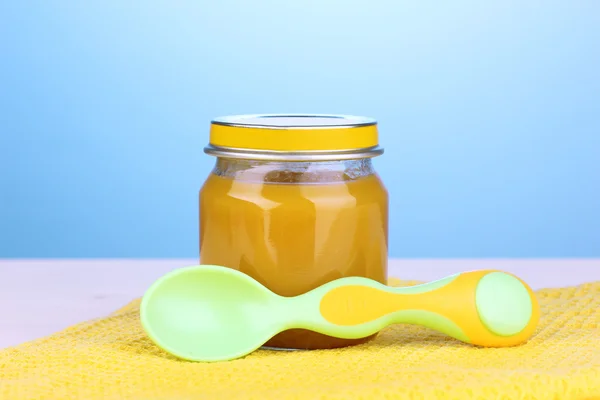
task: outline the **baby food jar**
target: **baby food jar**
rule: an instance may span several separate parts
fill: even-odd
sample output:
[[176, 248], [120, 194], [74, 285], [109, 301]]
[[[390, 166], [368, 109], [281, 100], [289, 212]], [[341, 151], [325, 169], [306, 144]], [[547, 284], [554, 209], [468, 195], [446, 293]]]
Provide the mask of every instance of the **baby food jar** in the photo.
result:
[[[245, 115], [219, 118], [211, 121], [210, 144], [204, 149], [206, 153], [217, 157], [215, 166], [200, 191], [200, 262], [233, 268], [251, 276], [277, 294], [284, 296], [300, 295], [329, 281], [348, 276], [362, 276], [386, 283], [387, 274], [388, 194], [371, 162], [372, 157], [382, 154], [383, 150], [379, 147], [376, 121], [362, 117], [330, 115]], [[340, 347], [366, 342], [369, 338], [355, 340], [339, 339], [304, 330], [288, 330], [277, 335], [265, 345], [272, 347], [296, 349], [319, 349]]]

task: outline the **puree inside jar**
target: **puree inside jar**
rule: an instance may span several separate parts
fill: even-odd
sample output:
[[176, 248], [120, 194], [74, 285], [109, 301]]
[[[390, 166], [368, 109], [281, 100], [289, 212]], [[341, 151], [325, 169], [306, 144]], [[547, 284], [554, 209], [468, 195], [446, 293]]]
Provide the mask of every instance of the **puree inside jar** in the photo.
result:
[[[232, 176], [221, 176], [212, 172], [200, 192], [200, 262], [234, 268], [252, 277], [279, 295], [295, 297], [332, 280], [350, 276], [368, 277], [385, 284], [387, 267], [388, 195], [378, 176], [374, 173], [356, 178], [347, 171], [323, 171], [272, 169], [251, 168], [238, 171]], [[373, 337], [353, 340], [335, 338], [301, 329], [284, 331], [270, 340], [265, 346], [296, 349], [324, 349], [342, 347], [365, 342]]]

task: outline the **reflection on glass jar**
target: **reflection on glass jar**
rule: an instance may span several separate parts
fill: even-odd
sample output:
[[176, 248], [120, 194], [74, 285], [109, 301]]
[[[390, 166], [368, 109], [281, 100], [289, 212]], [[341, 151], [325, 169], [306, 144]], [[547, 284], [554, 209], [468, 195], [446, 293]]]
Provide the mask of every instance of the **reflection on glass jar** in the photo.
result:
[[[292, 296], [304, 293], [334, 279], [350, 276], [363, 276], [385, 283], [387, 270], [388, 194], [371, 163], [371, 157], [382, 153], [377, 143], [377, 133], [374, 121], [358, 117], [290, 116], [237, 116], [212, 121], [211, 142], [206, 152], [217, 156], [216, 164], [200, 191], [200, 263], [215, 264], [237, 269], [251, 276], [279, 295]], [[364, 342], [371, 338], [353, 340], [339, 339], [303, 330], [290, 330], [275, 336], [266, 345], [273, 347], [303, 349], [335, 348]], [[337, 136], [333, 142], [327, 135]]]

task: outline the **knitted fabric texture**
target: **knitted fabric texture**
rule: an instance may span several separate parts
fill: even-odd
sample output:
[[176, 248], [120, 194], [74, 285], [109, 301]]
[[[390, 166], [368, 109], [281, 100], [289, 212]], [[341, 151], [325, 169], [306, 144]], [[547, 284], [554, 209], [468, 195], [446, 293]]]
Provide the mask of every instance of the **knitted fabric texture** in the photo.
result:
[[[180, 361], [159, 350], [146, 337], [139, 322], [139, 299], [108, 317], [76, 325], [49, 337], [0, 351], [0, 399], [14, 400], [23, 399], [178, 399], [261, 399], [535, 399], [585, 399], [600, 398], [600, 281], [575, 287], [537, 291], [542, 310], [539, 329], [529, 343], [517, 347], [497, 349], [473, 347], [424, 328], [397, 324], [383, 331], [368, 344], [335, 350], [293, 351], [259, 350], [242, 359], [219, 363], [196, 363]], [[392, 285], [415, 284], [391, 280]]]

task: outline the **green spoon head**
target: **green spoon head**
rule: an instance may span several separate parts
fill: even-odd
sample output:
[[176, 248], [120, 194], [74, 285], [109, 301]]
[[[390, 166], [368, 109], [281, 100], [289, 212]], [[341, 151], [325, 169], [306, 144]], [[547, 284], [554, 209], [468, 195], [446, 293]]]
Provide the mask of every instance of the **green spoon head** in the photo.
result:
[[257, 349], [277, 332], [276, 322], [269, 318], [273, 303], [277, 296], [252, 278], [238, 271], [223, 267], [208, 265], [199, 265], [179, 269], [167, 274], [155, 282], [144, 295], [140, 307], [140, 317], [143, 328], [154, 343], [167, 352], [179, 358], [194, 361], [223, 361], [241, 357]]

